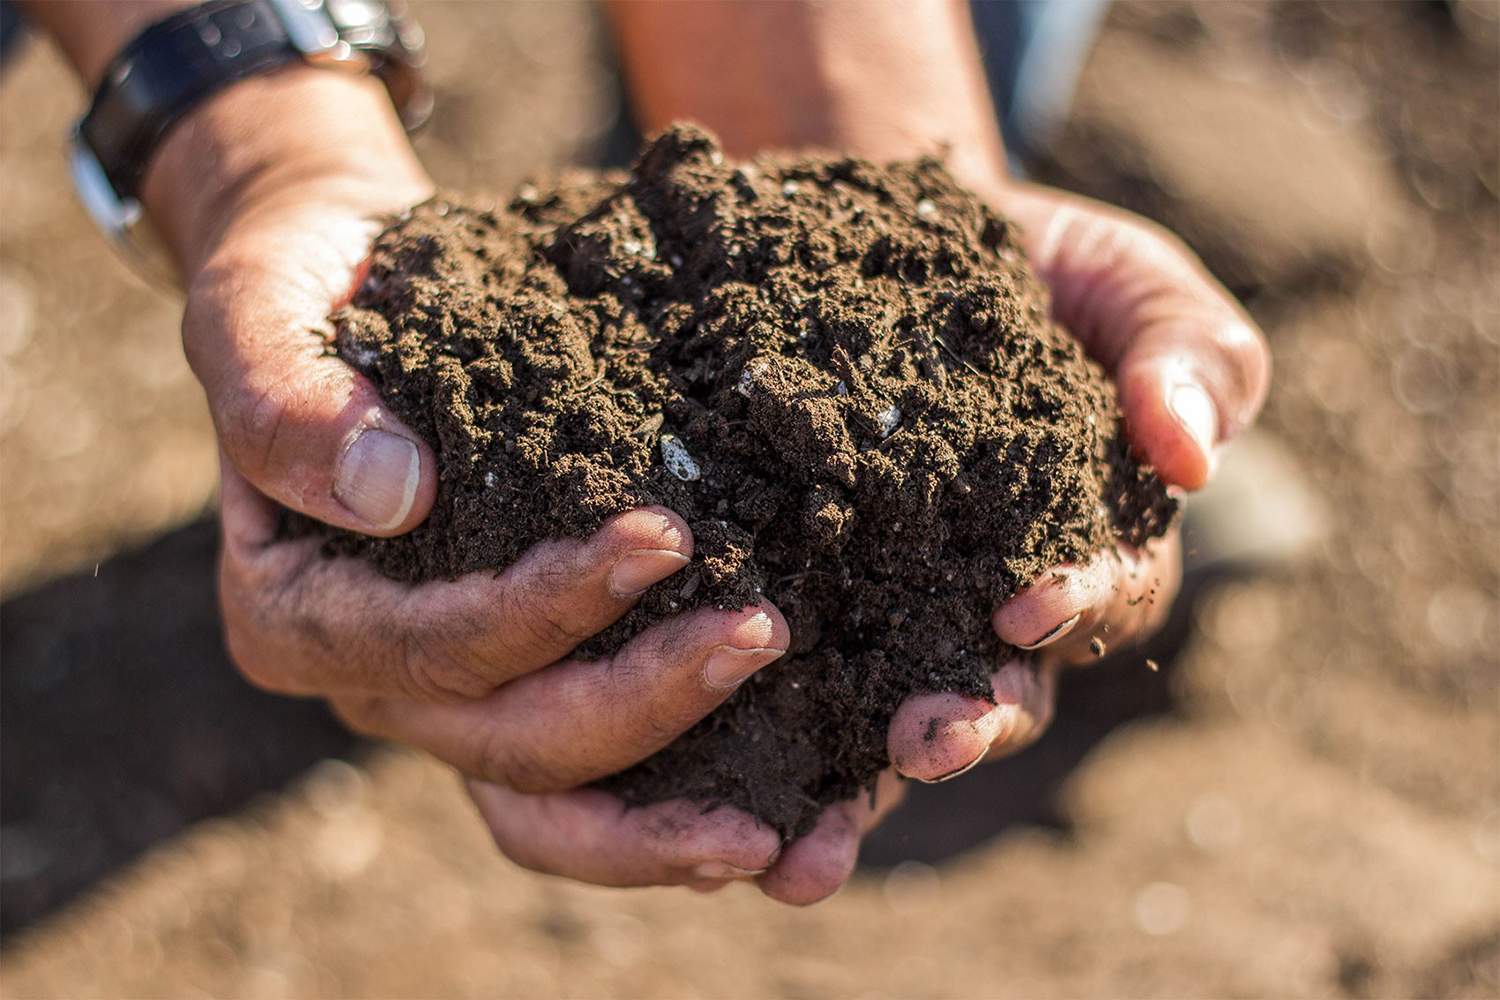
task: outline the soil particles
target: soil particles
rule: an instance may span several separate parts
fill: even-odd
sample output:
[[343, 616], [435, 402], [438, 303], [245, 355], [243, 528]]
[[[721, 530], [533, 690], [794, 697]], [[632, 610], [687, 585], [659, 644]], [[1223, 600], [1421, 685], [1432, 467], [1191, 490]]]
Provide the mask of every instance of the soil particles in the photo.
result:
[[1016, 652], [990, 630], [991, 610], [1049, 567], [1164, 533], [1177, 508], [1159, 481], [1129, 455], [1107, 377], [1049, 317], [1046, 293], [1029, 269], [1013, 226], [959, 186], [934, 158], [881, 166], [839, 155], [769, 156], [733, 163], [706, 132], [678, 125], [651, 141], [630, 173], [574, 173], [525, 186], [504, 209], [439, 195], [393, 223], [377, 240], [367, 278], [335, 319], [337, 354], [371, 379], [392, 411], [436, 446], [442, 483], [431, 517], [407, 536], [380, 540], [328, 528], [327, 552], [364, 557], [389, 576], [411, 583], [506, 566], [540, 539], [587, 535], [612, 513], [654, 503], [681, 513], [694, 532], [693, 564], [649, 590], [632, 612], [579, 650], [602, 656], [662, 617], [696, 608], [775, 603], [792, 627], [790, 655], [751, 678], [722, 706], [657, 755], [600, 784], [635, 805], [681, 797], [746, 809], [790, 838], [809, 832], [822, 806], [860, 794], [888, 764], [885, 733], [896, 707], [911, 692], [952, 690], [991, 699], [990, 671]]

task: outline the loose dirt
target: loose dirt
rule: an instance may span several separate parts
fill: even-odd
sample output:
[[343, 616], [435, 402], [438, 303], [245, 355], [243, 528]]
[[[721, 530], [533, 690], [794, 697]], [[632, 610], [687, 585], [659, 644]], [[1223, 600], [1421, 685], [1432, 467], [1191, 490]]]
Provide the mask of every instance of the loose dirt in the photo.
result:
[[756, 676], [712, 715], [659, 755], [604, 784], [634, 804], [684, 797], [745, 808], [790, 837], [808, 832], [821, 806], [859, 794], [887, 764], [886, 728], [899, 702], [913, 691], [953, 690], [990, 698], [989, 672], [1013, 651], [991, 632], [991, 610], [1048, 567], [1164, 532], [1177, 508], [1157, 479], [1133, 461], [1121, 437], [1115, 399], [1103, 372], [1047, 316], [1047, 300], [1016, 241], [1016, 233], [930, 159], [882, 167], [840, 156], [728, 161], [708, 134], [680, 125], [654, 140], [630, 174], [576, 173], [544, 187], [529, 184], [507, 208], [489, 209], [440, 196], [391, 226], [377, 242], [367, 278], [335, 321], [337, 353], [370, 377], [394, 412], [438, 448], [442, 485], [432, 516], [412, 534], [389, 540], [333, 533], [328, 553], [364, 556], [390, 576], [414, 582], [507, 565], [540, 539], [588, 534], [608, 516], [633, 505], [660, 504], [684, 515], [696, 539], [693, 565], [652, 589], [626, 618], [583, 647], [600, 656], [663, 617], [697, 607], [743, 607], [767, 598], [786, 614], [793, 632], [789, 658]]
[[[327, 763], [286, 789], [266, 763], [316, 745], [295, 702], [236, 696], [211, 623], [174, 625], [213, 588], [212, 543], [168, 549], [151, 567], [183, 601], [95, 566], [126, 514], [155, 533], [197, 482], [206, 498], [216, 449], [200, 394], [181, 360], [173, 309], [132, 286], [72, 197], [59, 141], [85, 98], [45, 44], [24, 52], [0, 86], [0, 382], [0, 568], [8, 593], [81, 567], [66, 589], [39, 593], [50, 612], [3, 622], [3, 840], [1, 992], [7, 996], [626, 997], [1070, 996], [1495, 997], [1500, 994], [1500, 843], [1499, 550], [1500, 316], [1494, 277], [1500, 246], [1500, 49], [1493, 3], [1116, 3], [1086, 70], [1060, 159], [1087, 194], [1155, 211], [1248, 297], [1278, 356], [1263, 431], [1286, 447], [1336, 516], [1305, 567], [1214, 588], [1179, 610], [1192, 632], [1174, 662], [1160, 651], [1161, 674], [1116, 656], [1064, 676], [1056, 722], [1032, 749], [937, 786], [922, 785], [864, 842], [862, 870], [838, 896], [809, 910], [774, 906], [746, 885], [708, 896], [671, 889], [618, 891], [537, 876], [503, 860], [452, 775], [416, 754], [382, 754], [353, 768]], [[504, 191], [551, 162], [593, 162], [586, 125], [614, 107], [591, 4], [412, 4], [428, 35], [439, 113], [418, 144], [441, 184]], [[1331, 136], [1391, 182], [1360, 186], [1386, 198], [1355, 206], [1371, 219], [1412, 213], [1397, 242], [1347, 239], [1348, 220], [1318, 233], [1318, 248], [1345, 253], [1331, 282], [1285, 254], [1284, 227], [1330, 217], [1312, 196], [1337, 189], [1335, 158], [1306, 152]], [[260, 776], [257, 802], [169, 837], [238, 776]], [[1183, 159], [1177, 137], [1204, 132], [1235, 161]], [[1276, 215], [1229, 215], [1226, 205], [1280, 191]], [[80, 412], [101, 432], [81, 451], [60, 445]], [[156, 843], [129, 867], [102, 845]], [[1226, 80], [1270, 109], [1251, 119]], [[173, 465], [202, 454], [207, 471], [173, 475]], [[1103, 734], [1144, 705], [1159, 714]], [[206, 702], [208, 671], [225, 677]]]

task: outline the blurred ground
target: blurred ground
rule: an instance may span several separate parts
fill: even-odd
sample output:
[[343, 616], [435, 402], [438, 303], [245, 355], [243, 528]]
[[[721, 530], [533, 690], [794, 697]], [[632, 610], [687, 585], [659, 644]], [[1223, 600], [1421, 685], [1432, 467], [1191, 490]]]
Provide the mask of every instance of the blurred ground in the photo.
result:
[[[81, 99], [49, 52], [33, 49], [0, 88], [0, 578], [4, 591], [4, 791], [0, 891], [9, 930], [0, 989], [6, 996], [1500, 996], [1500, 989], [1500, 252], [1500, 4], [1118, 4], [1086, 70], [1072, 120], [1044, 176], [1151, 214], [1182, 232], [1268, 327], [1278, 372], [1264, 422], [1332, 512], [1327, 538], [1296, 570], [1208, 589], [1168, 679], [1126, 661], [1070, 684], [1059, 729], [1026, 755], [915, 797], [868, 853], [879, 863], [827, 904], [791, 912], [738, 887], [708, 898], [675, 891], [607, 892], [528, 875], [497, 858], [451, 777], [418, 756], [380, 749], [318, 764], [282, 791], [244, 799], [346, 745], [309, 706], [244, 699], [210, 636], [206, 528], [193, 529], [136, 558], [109, 555], [181, 524], [211, 503], [213, 449], [199, 396], [177, 353], [173, 305], [138, 288], [99, 244], [65, 189], [59, 138]], [[615, 106], [594, 13], [574, 4], [422, 5], [417, 10], [428, 30], [441, 111], [422, 148], [439, 179], [462, 186], [501, 187], [542, 164], [596, 155]], [[148, 854], [51, 916], [33, 919], [155, 841]], [[960, 812], [933, 813], [935, 795], [967, 799]], [[975, 823], [1006, 832], [984, 843], [964, 832]]]

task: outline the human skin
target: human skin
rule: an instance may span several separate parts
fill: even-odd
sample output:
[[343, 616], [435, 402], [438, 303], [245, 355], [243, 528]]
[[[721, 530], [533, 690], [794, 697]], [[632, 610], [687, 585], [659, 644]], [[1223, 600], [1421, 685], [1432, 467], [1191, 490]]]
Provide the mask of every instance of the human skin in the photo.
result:
[[[607, 885], [686, 884], [707, 890], [744, 878], [783, 902], [810, 903], [835, 891], [852, 869], [860, 835], [878, 818], [861, 801], [828, 808], [811, 835], [790, 845], [740, 811], [669, 803], [629, 811], [614, 797], [579, 786], [655, 753], [787, 648], [787, 627], [775, 607], [700, 611], [661, 622], [606, 662], [573, 662], [569, 651], [627, 611], [642, 590], [686, 565], [693, 541], [680, 517], [659, 508], [622, 513], [588, 539], [542, 543], [504, 572], [405, 587], [352, 560], [323, 560], [314, 540], [277, 541], [275, 503], [370, 535], [400, 535], [425, 519], [437, 490], [433, 451], [382, 407], [371, 385], [308, 336], [349, 293], [382, 217], [428, 197], [432, 189], [377, 81], [298, 66], [237, 84], [200, 105], [166, 138], [147, 174], [142, 199], [188, 280], [183, 347], [207, 394], [223, 453], [221, 595], [231, 652], [250, 679], [272, 690], [327, 697], [354, 728], [426, 749], [460, 769], [501, 850], [523, 866]], [[635, 105], [649, 129], [681, 116], [707, 123], [734, 152], [812, 144], [848, 148], [879, 160], [948, 149], [954, 172], [1025, 226], [1036, 268], [1053, 289], [1056, 315], [1115, 376], [1133, 444], [1172, 484], [1194, 489], [1208, 477], [1215, 448], [1252, 417], [1266, 389], [1266, 352], [1248, 319], [1177, 242], [1138, 219], [1090, 202], [1008, 182], [967, 21], [946, 1], [900, 4], [621, 4], [612, 10]], [[1089, 638], [1106, 630], [1112, 647], [1157, 624], [1178, 582], [1177, 542], [1172, 538], [1055, 571], [995, 612], [1000, 637], [1037, 650], [1027, 663], [996, 664], [994, 704], [955, 695], [918, 695], [900, 708], [890, 731], [892, 774], [882, 778], [881, 811], [899, 799], [899, 774], [934, 781], [1030, 744], [1050, 720], [1057, 669], [1090, 658]], [[32, 7], [91, 85], [115, 50], [179, 2], [89, 2]], [[943, 739], [921, 740], [935, 718]]]

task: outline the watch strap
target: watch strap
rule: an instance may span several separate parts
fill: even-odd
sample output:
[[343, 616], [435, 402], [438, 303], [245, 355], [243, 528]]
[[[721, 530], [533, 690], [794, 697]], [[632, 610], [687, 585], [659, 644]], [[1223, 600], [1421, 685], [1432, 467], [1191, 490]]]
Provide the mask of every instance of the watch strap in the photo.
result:
[[107, 69], [87, 114], [79, 124], [79, 135], [95, 155], [111, 187], [121, 199], [135, 197], [153, 151], [173, 125], [195, 105], [228, 85], [302, 58], [270, 0], [212, 0], [154, 23], [123, 49]]

